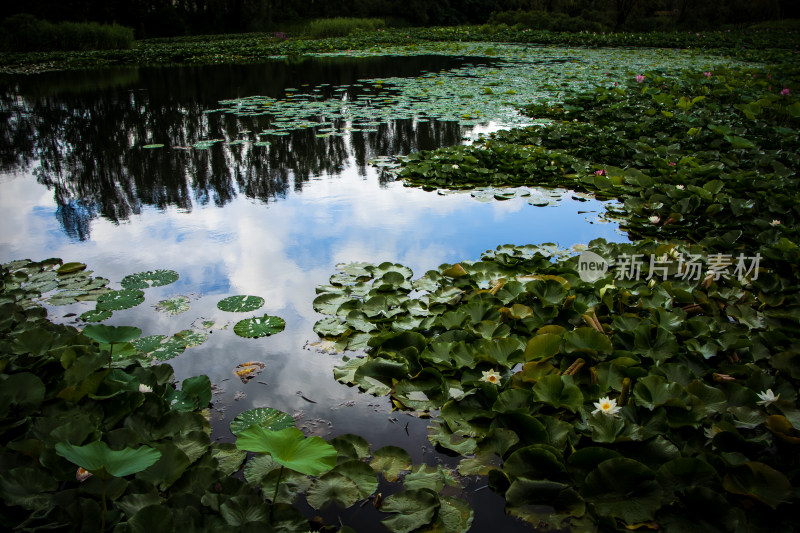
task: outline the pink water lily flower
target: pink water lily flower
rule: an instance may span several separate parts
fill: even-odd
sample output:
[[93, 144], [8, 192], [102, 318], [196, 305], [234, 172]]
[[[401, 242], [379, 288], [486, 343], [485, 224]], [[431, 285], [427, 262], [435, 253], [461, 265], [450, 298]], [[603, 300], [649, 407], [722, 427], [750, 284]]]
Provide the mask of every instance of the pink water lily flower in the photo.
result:
[[780, 93], [781, 96], [788, 96], [791, 94], [789, 88], [784, 88]]
[[712, 75], [713, 74], [709, 71], [707, 71], [703, 73], [705, 77], [710, 78]]
[[643, 82], [645, 78], [644, 75], [637, 75], [635, 78], [638, 83], [642, 83]]

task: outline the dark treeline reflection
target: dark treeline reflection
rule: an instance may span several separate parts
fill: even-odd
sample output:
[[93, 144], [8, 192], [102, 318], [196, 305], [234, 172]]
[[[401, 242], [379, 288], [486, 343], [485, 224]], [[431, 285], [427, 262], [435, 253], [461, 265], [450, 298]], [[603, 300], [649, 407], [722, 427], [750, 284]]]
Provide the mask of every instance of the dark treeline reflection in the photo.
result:
[[[276, 124], [269, 115], [239, 117], [224, 113], [206, 113], [218, 107], [221, 100], [254, 95], [281, 98], [285, 88], [319, 84], [346, 85], [361, 79], [419, 75], [464, 65], [465, 58], [423, 56], [354, 59], [343, 57], [277, 61], [263, 65], [140, 68], [113, 69], [0, 78], [3, 89], [0, 95], [0, 172], [31, 171], [38, 181], [54, 191], [59, 222], [73, 239], [88, 239], [91, 219], [99, 215], [117, 222], [139, 213], [144, 205], [162, 208], [173, 206], [189, 211], [196, 205], [224, 205], [240, 194], [266, 202], [284, 196], [289, 188], [300, 190], [310, 177], [336, 173], [353, 164], [363, 176], [368, 160], [378, 155], [397, 154], [459, 143], [464, 130], [455, 122], [418, 122], [408, 118], [379, 125], [374, 132], [353, 132], [344, 136], [316, 137], [318, 127], [292, 131], [289, 135], [261, 137], [257, 133]], [[322, 92], [323, 97], [356, 97], [360, 87], [355, 86], [342, 93]], [[197, 149], [191, 145], [204, 140], [217, 140], [207, 149]], [[338, 129], [349, 125], [340, 120], [333, 120]], [[154, 143], [166, 145], [162, 148], [141, 148]], [[269, 147], [252, 144], [268, 139]]]

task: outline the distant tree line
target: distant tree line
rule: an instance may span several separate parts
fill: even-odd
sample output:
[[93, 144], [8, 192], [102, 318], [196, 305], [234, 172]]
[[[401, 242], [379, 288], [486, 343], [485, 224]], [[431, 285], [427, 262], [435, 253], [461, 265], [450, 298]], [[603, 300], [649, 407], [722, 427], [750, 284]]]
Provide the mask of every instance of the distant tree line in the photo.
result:
[[377, 17], [394, 26], [417, 26], [483, 24], [489, 21], [493, 13], [514, 12], [535, 12], [596, 22], [611, 30], [700, 29], [790, 18], [800, 18], [800, 2], [796, 0], [336, 0], [29, 0], [25, 2], [3, 2], [0, 8], [0, 20], [23, 12], [51, 22], [63, 21], [113, 23], [133, 28], [137, 38], [212, 33], [229, 33], [251, 31], [283, 31], [288, 26], [319, 18], [340, 17]]

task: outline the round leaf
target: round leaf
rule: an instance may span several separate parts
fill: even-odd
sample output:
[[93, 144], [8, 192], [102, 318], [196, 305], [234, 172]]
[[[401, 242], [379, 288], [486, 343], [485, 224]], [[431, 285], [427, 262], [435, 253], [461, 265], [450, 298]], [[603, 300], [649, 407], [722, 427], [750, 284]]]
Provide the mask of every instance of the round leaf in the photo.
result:
[[293, 417], [286, 413], [272, 408], [256, 408], [242, 412], [233, 419], [230, 425], [230, 430], [234, 435], [238, 435], [243, 431], [254, 425], [261, 427], [268, 430], [276, 431], [292, 427], [296, 424]]
[[249, 312], [258, 309], [264, 305], [265, 301], [264, 299], [258, 296], [242, 295], [235, 295], [222, 299], [217, 303], [217, 307], [222, 311], [235, 312]]
[[285, 323], [281, 317], [271, 316], [265, 314], [261, 317], [250, 318], [239, 321], [234, 326], [234, 332], [241, 337], [252, 338], [257, 338], [271, 335], [283, 331]]
[[141, 289], [162, 286], [170, 284], [178, 280], [179, 276], [177, 272], [170, 270], [163, 270], [159, 270], [142, 272], [125, 276], [120, 283], [125, 289]]

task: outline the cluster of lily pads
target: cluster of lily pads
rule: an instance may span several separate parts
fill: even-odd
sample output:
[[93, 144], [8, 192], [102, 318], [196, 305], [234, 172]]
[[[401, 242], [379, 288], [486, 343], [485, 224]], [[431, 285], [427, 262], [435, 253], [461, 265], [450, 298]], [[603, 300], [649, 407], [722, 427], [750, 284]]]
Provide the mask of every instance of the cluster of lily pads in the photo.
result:
[[359, 350], [334, 371], [337, 380], [376, 395], [389, 395], [395, 407], [430, 416], [429, 441], [462, 456], [458, 473], [488, 475], [490, 486], [506, 498], [508, 512], [534, 524], [578, 530], [658, 528], [665, 531], [770, 529], [787, 531], [796, 526], [800, 431], [797, 324], [800, 319], [798, 177], [800, 142], [800, 105], [795, 98], [800, 77], [792, 53], [771, 53], [775, 65], [744, 68], [716, 67], [673, 76], [657, 71], [642, 72], [621, 85], [610, 82], [558, 104], [542, 102], [524, 108], [531, 117], [548, 119], [550, 124], [499, 132], [469, 145], [411, 154], [393, 172], [407, 184], [432, 190], [540, 186], [563, 187], [621, 201], [612, 214], [637, 242], [617, 245], [595, 240], [584, 251], [612, 266], [587, 277], [579, 255], [553, 252], [552, 247], [503, 245], [474, 261], [446, 264], [416, 279], [402, 264], [345, 264], [318, 293], [314, 309], [329, 315], [314, 328], [338, 350]]
[[[208, 408], [213, 397], [208, 376], [191, 377], [178, 384], [169, 365], [151, 360], [152, 353], [135, 346], [142, 330], [128, 326], [87, 325], [82, 331], [50, 321], [38, 296], [63, 284], [72, 287], [85, 266], [50, 260], [43, 263], [20, 261], [2, 265], [0, 300], [0, 487], [0, 524], [12, 530], [61, 529], [71, 531], [165, 532], [178, 530], [202, 532], [232, 528], [242, 531], [304, 532], [314, 530], [352, 532], [352, 528], [312, 524], [293, 504], [302, 496], [312, 508], [349, 507], [370, 500], [386, 517], [381, 521], [391, 532], [406, 533], [423, 527], [438, 531], [466, 533], [474, 516], [467, 502], [442, 489], [461, 486], [452, 473], [439, 466], [413, 465], [408, 451], [391, 445], [372, 451], [364, 438], [349, 434], [327, 440], [303, 435], [290, 415], [270, 408], [251, 409], [236, 416], [229, 426], [236, 443], [212, 442]], [[231, 296], [217, 304], [223, 311], [248, 312], [260, 308], [265, 301], [258, 296]], [[248, 336], [262, 336], [267, 329], [274, 333], [277, 324], [254, 317], [244, 329]], [[125, 278], [128, 284], [152, 286], [156, 275], [144, 273]], [[396, 486], [386, 498], [377, 492], [380, 476]], [[45, 285], [36, 272], [56, 272], [58, 278]]]
[[[113, 312], [132, 308], [145, 302], [144, 289], [169, 285], [179, 279], [178, 273], [171, 270], [158, 270], [142, 272], [125, 276], [120, 283], [122, 289], [114, 290], [108, 287], [109, 280], [101, 277], [93, 277], [83, 263], [63, 263], [58, 259], [50, 259], [40, 262], [25, 260], [12, 261], [3, 266], [9, 270], [9, 277], [4, 281], [7, 300], [13, 296], [23, 305], [32, 307], [44, 302], [52, 306], [63, 306], [85, 302], [95, 302], [95, 309], [83, 312], [79, 317], [80, 321], [88, 323], [102, 322], [110, 318]], [[214, 321], [200, 320], [201, 329], [190, 329], [182, 330], [170, 336], [159, 334], [141, 337], [141, 332], [124, 341], [122, 346], [113, 354], [114, 360], [124, 361], [135, 354], [154, 365], [181, 355], [188, 348], [201, 345], [207, 340], [208, 334], [203, 330], [217, 326]], [[265, 314], [239, 320], [233, 326], [234, 334], [248, 338], [266, 337], [283, 331], [286, 322], [280, 317]], [[244, 313], [255, 311], [264, 305], [264, 298], [251, 295], [235, 295], [224, 298], [217, 303], [217, 308], [226, 312]], [[179, 295], [157, 302], [156, 309], [171, 316], [188, 311], [191, 302], [187, 296]], [[86, 326], [90, 331], [97, 326]], [[75, 315], [69, 312], [65, 318]]]
[[[530, 123], [530, 118], [518, 112], [518, 108], [533, 101], [556, 102], [563, 98], [562, 94], [586, 91], [600, 81], [620, 79], [632, 69], [648, 70], [665, 61], [677, 72], [684, 67], [703, 68], [710, 61], [706, 54], [676, 50], [568, 49], [533, 48], [516, 45], [490, 43], [482, 44], [468, 43], [449, 49], [421, 48], [411, 53], [490, 57], [502, 62], [489, 65], [468, 65], [447, 71], [423, 73], [415, 78], [398, 77], [362, 80], [355, 84], [335, 86], [331, 96], [325, 98], [322, 93], [329, 89], [326, 83], [316, 87], [287, 88], [284, 97], [249, 96], [220, 102], [221, 108], [205, 111], [209, 113], [225, 112], [242, 117], [267, 115], [271, 117], [270, 126], [257, 134], [261, 142], [299, 128], [316, 128], [320, 137], [375, 131], [376, 126], [394, 119], [411, 118], [424, 121], [433, 119], [455, 121], [464, 126], [473, 126], [490, 121], [508, 126]], [[382, 55], [400, 54], [402, 49], [381, 50]], [[206, 148], [212, 140], [197, 147]]]
[[697, 32], [656, 32], [640, 33], [622, 32], [578, 33], [539, 31], [524, 28], [457, 26], [456, 27], [394, 28], [371, 32], [356, 32], [346, 37], [318, 39], [291, 38], [277, 42], [268, 34], [257, 33], [140, 40], [129, 50], [0, 54], [0, 68], [7, 72], [31, 72], [61, 68], [84, 68], [94, 66], [127, 64], [222, 63], [248, 63], [264, 61], [269, 58], [331, 53], [368, 53], [378, 55], [391, 46], [401, 48], [407, 53], [415, 53], [426, 47], [449, 49], [476, 42], [523, 43], [530, 45], [572, 47], [663, 48], [717, 50], [746, 58], [755, 50], [782, 48], [797, 50], [799, 41], [795, 30], [778, 29], [771, 31], [740, 29], [729, 31]]

